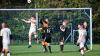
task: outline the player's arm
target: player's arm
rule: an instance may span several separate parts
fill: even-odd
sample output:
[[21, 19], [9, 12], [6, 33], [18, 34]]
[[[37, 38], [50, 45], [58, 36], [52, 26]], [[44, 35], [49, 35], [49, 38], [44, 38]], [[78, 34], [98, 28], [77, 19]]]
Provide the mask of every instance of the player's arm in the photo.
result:
[[24, 21], [26, 23], [31, 23], [31, 21], [29, 20], [22, 19], [22, 21]]
[[60, 29], [60, 30], [64, 32], [65, 30], [61, 24]]
[[42, 26], [41, 28], [36, 29], [38, 30], [42, 30]]

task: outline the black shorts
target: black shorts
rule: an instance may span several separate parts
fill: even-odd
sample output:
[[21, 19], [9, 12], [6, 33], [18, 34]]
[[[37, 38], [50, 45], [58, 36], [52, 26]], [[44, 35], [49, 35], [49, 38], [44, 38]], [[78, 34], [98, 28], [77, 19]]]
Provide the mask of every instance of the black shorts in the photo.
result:
[[59, 41], [64, 41], [65, 33], [66, 32], [60, 32], [60, 36]]
[[42, 39], [45, 39], [45, 33], [42, 33]]
[[0, 53], [2, 50], [2, 37], [0, 35]]
[[45, 38], [46, 36], [45, 42], [50, 43], [51, 43], [51, 38], [52, 38], [50, 33], [46, 33]]

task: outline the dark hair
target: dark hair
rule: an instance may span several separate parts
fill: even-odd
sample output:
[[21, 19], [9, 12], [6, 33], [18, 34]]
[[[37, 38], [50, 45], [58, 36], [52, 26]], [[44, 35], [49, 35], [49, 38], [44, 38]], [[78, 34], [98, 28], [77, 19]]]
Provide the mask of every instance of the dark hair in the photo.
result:
[[77, 25], [83, 26], [81, 27], [85, 28], [83, 24], [84, 23], [80, 23]]
[[32, 17], [36, 18], [36, 16], [32, 15]]

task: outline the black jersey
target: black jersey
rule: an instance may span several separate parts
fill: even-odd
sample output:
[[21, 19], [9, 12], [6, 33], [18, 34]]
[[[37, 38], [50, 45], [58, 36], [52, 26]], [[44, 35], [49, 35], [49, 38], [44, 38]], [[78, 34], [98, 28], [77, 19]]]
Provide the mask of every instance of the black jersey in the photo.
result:
[[[52, 28], [48, 27], [48, 22], [44, 21], [41, 22], [42, 26], [42, 33], [43, 31], [42, 35], [42, 39], [46, 41], [47, 43], [51, 43], [51, 29]], [[45, 27], [45, 25], [46, 25], [46, 26]]]
[[51, 31], [50, 27], [48, 28], [43, 28], [43, 37], [41, 38], [46, 39], [44, 40], [48, 43], [51, 43]]
[[[65, 37], [67, 32], [67, 27], [66, 27], [63, 25], [60, 26], [60, 35], [60, 36], [59, 40], [62, 41], [60, 40], [64, 40]], [[66, 31], [62, 31], [61, 29], [64, 29]]]

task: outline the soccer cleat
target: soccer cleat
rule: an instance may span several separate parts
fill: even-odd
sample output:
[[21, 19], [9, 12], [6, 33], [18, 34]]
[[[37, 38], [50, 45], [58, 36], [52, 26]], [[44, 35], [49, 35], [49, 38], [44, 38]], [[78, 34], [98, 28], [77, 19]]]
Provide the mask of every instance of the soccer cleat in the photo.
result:
[[81, 54], [81, 56], [85, 56], [83, 55]]
[[31, 48], [33, 46], [29, 45], [28, 48]]
[[86, 50], [85, 53], [90, 51], [91, 50]]

